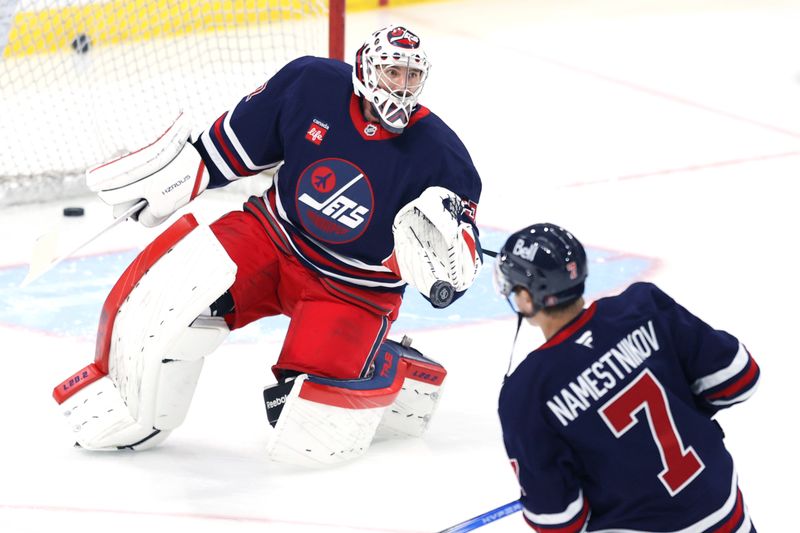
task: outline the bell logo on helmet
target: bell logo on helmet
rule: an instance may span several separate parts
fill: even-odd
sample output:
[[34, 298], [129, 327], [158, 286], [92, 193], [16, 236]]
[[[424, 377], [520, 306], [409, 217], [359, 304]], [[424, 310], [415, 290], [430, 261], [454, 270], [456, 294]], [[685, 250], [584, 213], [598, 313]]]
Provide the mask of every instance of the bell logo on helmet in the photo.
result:
[[389, 32], [388, 39], [391, 44], [402, 48], [413, 49], [419, 47], [420, 43], [420, 39], [415, 34], [400, 25], [399, 27], [394, 28]]
[[517, 256], [530, 262], [533, 262], [534, 258], [539, 247], [539, 243], [534, 243], [529, 246], [525, 246], [526, 241], [522, 239], [518, 239], [513, 248], [512, 253]]

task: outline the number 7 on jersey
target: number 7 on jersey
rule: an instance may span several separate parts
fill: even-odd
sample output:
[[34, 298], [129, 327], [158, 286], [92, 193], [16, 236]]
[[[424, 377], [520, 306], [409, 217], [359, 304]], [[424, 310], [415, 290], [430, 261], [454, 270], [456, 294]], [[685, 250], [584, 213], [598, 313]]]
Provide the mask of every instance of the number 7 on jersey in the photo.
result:
[[645, 412], [650, 430], [659, 452], [663, 468], [658, 477], [671, 496], [675, 496], [703, 471], [705, 466], [691, 446], [685, 447], [673, 419], [668, 400], [662, 385], [649, 369], [645, 369], [636, 379], [602, 406], [599, 413], [616, 438], [620, 438], [638, 422], [637, 414], [641, 409]]

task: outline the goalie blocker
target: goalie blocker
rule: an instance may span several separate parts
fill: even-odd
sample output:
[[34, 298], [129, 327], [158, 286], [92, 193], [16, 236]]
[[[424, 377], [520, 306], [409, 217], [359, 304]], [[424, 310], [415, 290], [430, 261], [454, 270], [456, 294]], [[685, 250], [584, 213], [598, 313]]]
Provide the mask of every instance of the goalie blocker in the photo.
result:
[[264, 388], [264, 398], [268, 421], [275, 429], [267, 448], [269, 458], [280, 462], [312, 466], [331, 465], [359, 457], [365, 453], [374, 437], [419, 436], [426, 430], [439, 400], [441, 387], [447, 371], [439, 364], [410, 347], [410, 340], [404, 337], [402, 344], [387, 339], [376, 354], [372, 375], [368, 379], [338, 380], [302, 374], [290, 380]]

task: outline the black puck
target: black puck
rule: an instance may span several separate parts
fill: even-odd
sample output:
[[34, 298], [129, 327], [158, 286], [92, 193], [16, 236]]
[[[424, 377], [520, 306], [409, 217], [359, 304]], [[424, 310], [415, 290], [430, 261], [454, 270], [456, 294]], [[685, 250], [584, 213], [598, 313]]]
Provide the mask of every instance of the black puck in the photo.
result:
[[85, 212], [83, 207], [65, 207], [63, 210], [63, 215], [68, 217], [72, 217], [83, 216]]
[[73, 39], [71, 43], [71, 47], [79, 54], [84, 54], [88, 52], [92, 44], [90, 38], [84, 33], [80, 33]]

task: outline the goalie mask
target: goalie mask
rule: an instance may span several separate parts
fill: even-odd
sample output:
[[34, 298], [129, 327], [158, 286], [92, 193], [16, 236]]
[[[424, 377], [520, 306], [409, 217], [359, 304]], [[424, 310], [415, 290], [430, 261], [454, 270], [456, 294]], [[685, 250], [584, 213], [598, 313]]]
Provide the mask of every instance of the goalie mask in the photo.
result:
[[502, 295], [507, 298], [516, 287], [522, 287], [529, 291], [536, 307], [540, 309], [550, 307], [575, 300], [583, 294], [585, 280], [587, 276], [587, 261], [585, 251], [581, 244], [572, 234], [555, 224], [543, 223], [530, 226], [510, 236], [496, 258], [494, 274], [495, 289]]
[[372, 105], [383, 127], [393, 133], [401, 133], [408, 124], [428, 75], [431, 65], [420, 43], [419, 37], [403, 26], [391, 25], [375, 32], [358, 50], [353, 73], [354, 92]]

